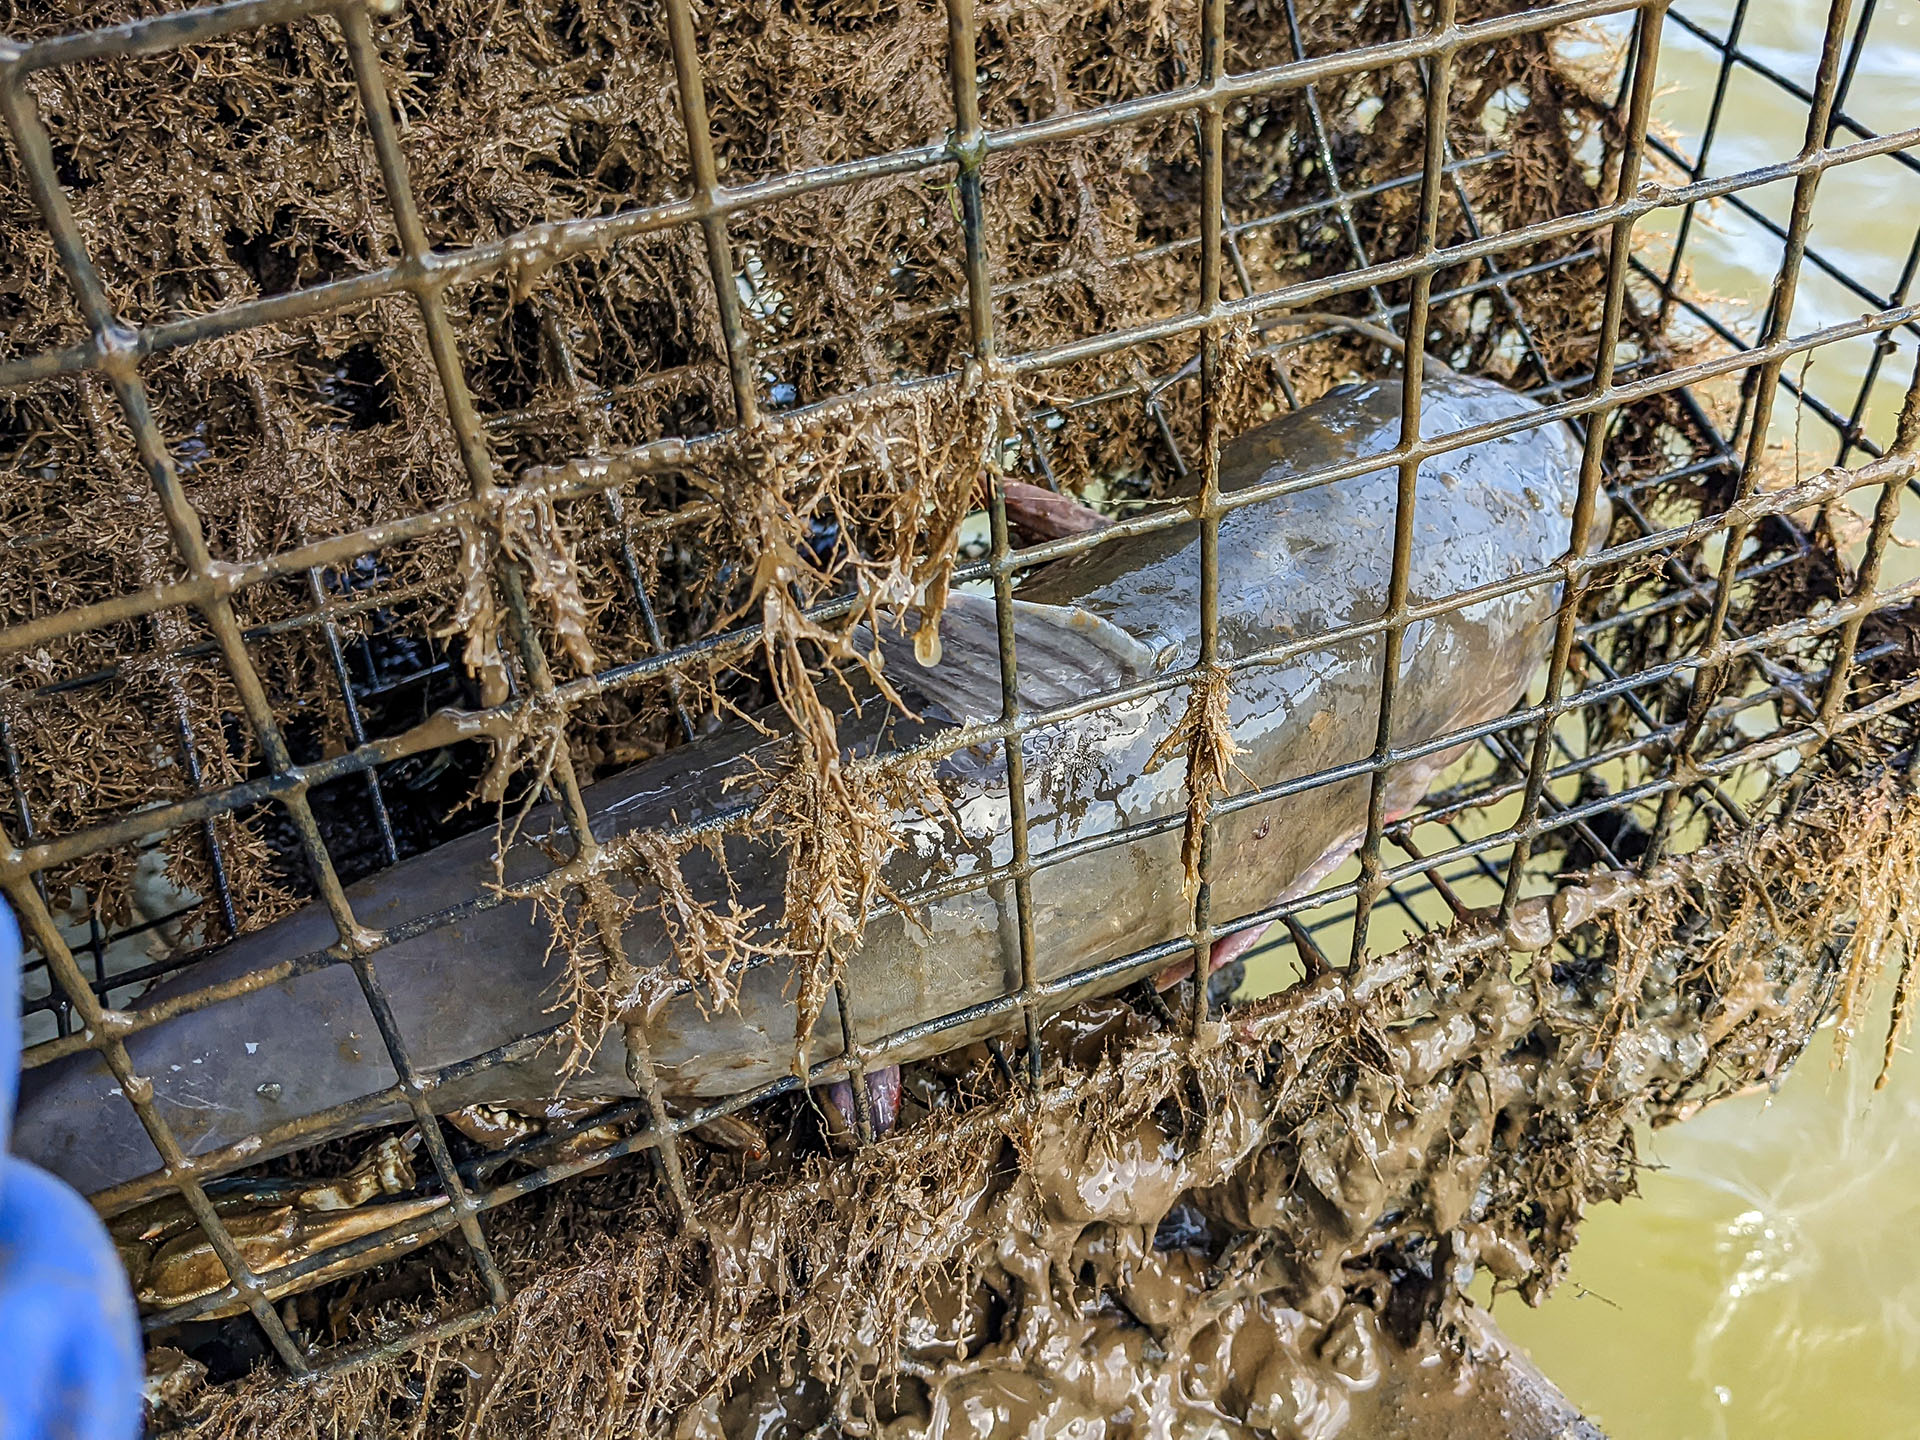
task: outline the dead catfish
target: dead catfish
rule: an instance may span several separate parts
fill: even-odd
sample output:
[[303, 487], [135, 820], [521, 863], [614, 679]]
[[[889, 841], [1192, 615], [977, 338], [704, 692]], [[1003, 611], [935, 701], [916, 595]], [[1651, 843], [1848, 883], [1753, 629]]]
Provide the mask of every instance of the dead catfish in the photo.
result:
[[[483, 831], [403, 862], [348, 892], [363, 923], [387, 928], [454, 911], [376, 954], [373, 964], [434, 1110], [634, 1094], [619, 1026], [569, 1074], [559, 1046], [531, 1046], [489, 1067], [458, 1064], [554, 1027], [560, 975], [548, 928], [522, 904], [459, 909], [496, 882], [495, 835]], [[1191, 914], [1182, 853], [1185, 765], [1149, 763], [1189, 704], [1184, 684], [1038, 726], [1024, 736], [1035, 970], [1043, 983], [1185, 934]], [[884, 879], [902, 897], [939, 886], [938, 899], [873, 917], [844, 970], [852, 1033], [864, 1044], [922, 1026], [885, 1058], [898, 1064], [1012, 1028], [1007, 1012], [939, 1031], [926, 1026], [1019, 986], [1013, 887], [986, 872], [1012, 861], [1005, 757], [996, 745], [954, 752], [937, 766], [951, 815], [906, 814]], [[393, 1087], [397, 1076], [352, 969], [332, 964], [154, 1026], [128, 1039], [132, 1058], [189, 1154], [203, 1152]], [[1027, 712], [1051, 711], [1194, 664], [1199, 654], [1200, 537], [1193, 522], [1108, 542], [1035, 572], [1017, 591], [1019, 695]], [[1379, 618], [1388, 596], [1398, 473], [1390, 466], [1235, 509], [1219, 522], [1220, 653], [1239, 659]], [[1416, 607], [1547, 567], [1567, 550], [1581, 452], [1565, 425], [1546, 421], [1426, 461], [1418, 479], [1409, 598]], [[1235, 669], [1229, 689], [1236, 791], [1273, 786], [1368, 759], [1376, 742], [1384, 641], [1376, 631]], [[1400, 658], [1395, 746], [1413, 747], [1506, 713], [1544, 660], [1558, 589], [1545, 579], [1409, 625]], [[728, 1006], [683, 986], [644, 1022], [652, 1057], [670, 1099], [725, 1096], [780, 1080], [796, 1067], [795, 975], [786, 961], [751, 965]], [[1369, 779], [1363, 770], [1217, 817], [1212, 914], [1239, 917], [1307, 892], [1352, 852], [1364, 832]], [[159, 1156], [101, 1060], [82, 1052], [28, 1074], [14, 1145], [88, 1194], [158, 1169]], [[945, 725], [999, 716], [1002, 698], [994, 610], [987, 596], [959, 594], [943, 616], [938, 663], [918, 668], [909, 643], [886, 666], [919, 718], [871, 702], [840, 717], [849, 752], [885, 750]], [[600, 839], [699, 820], [752, 799], [737, 783], [782, 744], [741, 724], [687, 744], [585, 792]], [[1226, 492], [1388, 452], [1399, 440], [1402, 383], [1388, 378], [1339, 390], [1234, 440], [1222, 452]], [[329, 947], [337, 935], [318, 905], [235, 942], [140, 998], [144, 1006]], [[1429, 366], [1421, 431], [1430, 437], [1541, 412], [1533, 402], [1498, 384]], [[732, 834], [726, 865], [743, 906], [778, 916], [786, 858], [768, 838]], [[1403, 762], [1390, 772], [1388, 810], [1411, 811], [1459, 747]], [[625, 944], [635, 966], [672, 966], [668, 938], [642, 886]], [[730, 899], [720, 867], [697, 848], [680, 862], [693, 892], [724, 909]], [[842, 1020], [830, 999], [808, 1045], [813, 1062], [839, 1053]], [[536, 875], [547, 863], [533, 844], [518, 844], [504, 857], [507, 877]], [[334, 1135], [406, 1118], [397, 1102], [320, 1132]], [[1106, 848], [1091, 843], [1121, 827], [1161, 821], [1154, 834]], [[1054, 997], [1052, 1008], [1128, 983], [1124, 973]], [[1604, 500], [1585, 544], [1605, 533]]]

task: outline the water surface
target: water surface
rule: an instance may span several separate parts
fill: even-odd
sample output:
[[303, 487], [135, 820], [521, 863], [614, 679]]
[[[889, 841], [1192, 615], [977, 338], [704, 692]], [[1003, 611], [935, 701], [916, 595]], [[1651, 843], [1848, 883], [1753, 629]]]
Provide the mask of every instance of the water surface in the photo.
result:
[[[1821, 1036], [1776, 1094], [1743, 1096], [1643, 1140], [1639, 1199], [1596, 1207], [1573, 1254], [1571, 1276], [1537, 1312], [1510, 1295], [1495, 1301], [1496, 1317], [1555, 1381], [1617, 1440], [1815, 1440], [1920, 1437], [1920, 1053], [1902, 1057], [1886, 1090], [1874, 1093], [1885, 997], [1846, 1070], [1832, 1070], [1830, 1036]], [[1811, 240], [1817, 255], [1879, 296], [1895, 299], [1920, 220], [1920, 176], [1885, 157], [1827, 172], [1818, 189]], [[1712, 313], [1749, 343], [1759, 334], [1782, 242], [1761, 222], [1725, 202], [1695, 214], [1685, 267], [1693, 292], [1712, 297]], [[1881, 133], [1920, 124], [1920, 0], [1883, 0], [1865, 8], [1872, 18], [1844, 112]], [[1793, 158], [1805, 138], [1806, 104], [1753, 70], [1735, 68], [1705, 173], [1717, 176]], [[1657, 113], [1664, 134], [1688, 158], [1698, 155], [1719, 71], [1719, 53], [1670, 19], [1663, 47]], [[1812, 86], [1828, 10], [1823, 0], [1749, 0], [1742, 47], [1764, 66], [1803, 88]], [[1786, 372], [1842, 418], [1853, 416], [1874, 348], [1865, 340], [1827, 347]], [[1814, 408], [1780, 395], [1771, 431], [1782, 464], [1808, 476], [1842, 458], [1839, 431]], [[1795, 299], [1793, 333], [1839, 324], [1880, 307], [1810, 260]], [[1884, 446], [1914, 367], [1914, 337], [1903, 330], [1860, 409], [1863, 433]], [[1425, 888], [1406, 897], [1413, 916], [1389, 904], [1376, 912], [1370, 938], [1376, 953], [1448, 915], [1437, 896]], [[1636, 254], [1664, 275], [1680, 216], [1661, 212], [1636, 231]], [[1279, 988], [1294, 977], [1289, 957], [1272, 950], [1250, 957], [1250, 991]], [[1735, 0], [1680, 0], [1675, 11], [1724, 36]], [[1793, 187], [1786, 182], [1743, 193], [1760, 214], [1785, 226]], [[1883, 584], [1920, 574], [1920, 549], [1889, 553]], [[1456, 887], [1469, 905], [1497, 901], [1498, 886], [1469, 878]], [[1517, 800], [1474, 819], [1483, 834], [1516, 819]], [[1920, 502], [1909, 496], [1897, 532], [1920, 541]], [[1319, 936], [1328, 952], [1344, 956], [1351, 935], [1334, 925]], [[1680, 315], [1681, 336], [1705, 337], [1704, 327]]]
[[[1836, 1074], [1824, 1036], [1773, 1096], [1744, 1096], [1644, 1140], [1639, 1200], [1597, 1207], [1573, 1256], [1571, 1278], [1539, 1312], [1506, 1297], [1495, 1314], [1544, 1369], [1619, 1440], [1704, 1440], [1750, 1436], [1784, 1440], [1920, 1436], [1920, 1054], [1897, 1062], [1889, 1089], [1873, 1093], [1881, 1024], [1867, 1023], [1854, 1064]], [[1813, 243], [1824, 256], [1882, 296], [1894, 291], [1920, 223], [1920, 177], [1886, 158], [1827, 173], [1817, 194]], [[1781, 245], [1763, 226], [1723, 205], [1699, 222], [1687, 248], [1693, 278], [1745, 337], [1755, 334]], [[1920, 2], [1897, 0], [1877, 5], [1845, 111], [1882, 132], [1920, 123]], [[1805, 107], [1765, 79], [1736, 69], [1708, 170], [1718, 175], [1791, 157], [1804, 135]], [[1802, 85], [1811, 85], [1827, 10], [1814, 0], [1752, 0], [1743, 43], [1763, 63]], [[1669, 24], [1659, 112], [1684, 151], [1696, 154], [1718, 71], [1718, 55]], [[1872, 347], [1865, 341], [1821, 351], [1806, 372], [1808, 389], [1844, 415], [1851, 412]], [[1842, 322], [1875, 307], [1834, 278], [1810, 267], [1795, 307], [1795, 332]], [[1837, 459], [1836, 432], [1783, 395], [1773, 434], [1811, 473]], [[1913, 367], [1913, 339], [1883, 365], [1866, 417], [1867, 433], [1885, 443]], [[1732, 0], [1680, 4], [1678, 11], [1724, 34]], [[1751, 197], [1763, 214], [1785, 221], [1791, 188], [1776, 184]], [[1913, 551], [1890, 555], [1886, 579], [1915, 573]], [[1920, 504], [1909, 498], [1899, 529], [1920, 537]], [[1652, 252], [1671, 217], [1644, 238]]]

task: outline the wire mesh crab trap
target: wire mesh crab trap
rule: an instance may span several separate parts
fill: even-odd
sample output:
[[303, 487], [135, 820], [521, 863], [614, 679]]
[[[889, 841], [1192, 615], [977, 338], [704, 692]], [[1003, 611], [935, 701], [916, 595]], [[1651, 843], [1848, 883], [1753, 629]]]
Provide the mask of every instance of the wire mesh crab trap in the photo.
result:
[[[1915, 865], [1904, 791], [1917, 649], [1902, 549], [1920, 413], [1904, 382], [1920, 236], [1881, 256], [1850, 242], [1847, 201], [1915, 192], [1920, 131], [1862, 106], [1856, 81], [1892, 6], [1834, 0], [1818, 51], [1786, 59], [1743, 42], [1750, 8], [1609, 0], [1558, 3], [741, 5], [244, 0], [206, 8], [9, 6], [4, 27], [6, 322], [0, 733], [10, 796], [0, 874], [29, 942], [21, 1148], [83, 1187], [113, 1224], [155, 1340], [250, 1386], [196, 1413], [263, 1424], [275, 1374], [337, 1374], [335, 1428], [526, 1414], [671, 1413], [805, 1340], [816, 1360], [889, 1305], [897, 1316], [964, 1247], [944, 1203], [1035, 1161], [1038, 1114], [1123, 1146], [1148, 1120], [1209, 1154], [1251, 1083], [1314, 1216], [1244, 1204], [1243, 1226], [1339, 1233], [1344, 1293], [1393, 1315], [1442, 1240], [1531, 1295], [1550, 1284], [1585, 1201], [1631, 1185], [1631, 1126], [1784, 1071], [1821, 1015], [1858, 1010]], [[1450, 1214], [1425, 1170], [1359, 1214], [1309, 1154], [1316, 1111], [1423, 1105], [1466, 1069], [1512, 1082], [1481, 1116], [1489, 1177]], [[1730, 229], [1766, 249], [1772, 291], [1746, 315], [1704, 295], [1690, 262]], [[1676, 55], [1710, 78], [1667, 130], [1652, 119]], [[527, 1336], [574, 1352], [591, 1329], [601, 1359], [528, 1379]], [[1743, 117], [1786, 108], [1793, 134], [1769, 154]], [[747, 1266], [739, 1227], [757, 1215], [779, 1265]], [[1266, 1154], [1245, 1142], [1172, 1207]], [[1395, 1037], [1468, 1018], [1451, 1052]], [[1264, 938], [1209, 987], [1176, 978]]]

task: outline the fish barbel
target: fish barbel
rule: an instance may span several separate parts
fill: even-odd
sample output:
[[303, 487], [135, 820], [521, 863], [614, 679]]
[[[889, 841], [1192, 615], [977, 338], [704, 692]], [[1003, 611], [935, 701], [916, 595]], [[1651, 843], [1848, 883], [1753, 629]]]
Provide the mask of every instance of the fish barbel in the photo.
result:
[[[1383, 634], [1350, 632], [1384, 613], [1394, 544], [1397, 480], [1391, 463], [1378, 470], [1233, 509], [1219, 520], [1219, 655], [1230, 662], [1345, 629], [1348, 638], [1235, 668], [1228, 692], [1236, 790], [1269, 787], [1347, 765], [1339, 779], [1215, 817], [1212, 915], [1238, 918], [1308, 892], [1352, 852], [1364, 834], [1382, 681]], [[1035, 975], [1043, 983], [1187, 934], [1191, 916], [1178, 820], [1187, 809], [1183, 765], [1148, 765], [1187, 710], [1188, 686], [1178, 685], [1039, 725], [1024, 734]], [[941, 1030], [927, 1024], [1020, 988], [1006, 764], [998, 744], [960, 749], [935, 767], [951, 816], [902, 815], [884, 881], [902, 897], [941, 888], [915, 911], [876, 914], [844, 966], [851, 1030], [865, 1044], [920, 1026], [884, 1056], [892, 1064], [955, 1048], [1009, 1027], [1004, 1013]], [[198, 1154], [390, 1088], [397, 1078], [355, 974], [337, 963], [168, 1019], [127, 1038], [131, 1058], [187, 1152]], [[1017, 591], [1018, 686], [1025, 711], [1057, 710], [1198, 661], [1201, 535], [1193, 522], [1112, 540], [1038, 570]], [[1575, 436], [1555, 420], [1429, 458], [1418, 476], [1408, 603], [1418, 607], [1549, 567], [1567, 551], [1581, 459]], [[415, 1068], [428, 1074], [552, 1028], [559, 975], [548, 926], [521, 903], [461, 912], [378, 951], [372, 960]], [[1505, 714], [1545, 659], [1558, 589], [1550, 577], [1409, 624], [1401, 650], [1393, 745], [1410, 748]], [[738, 1094], [791, 1074], [796, 1061], [796, 1007], [789, 965], [749, 964], [728, 1007], [681, 987], [645, 1019], [645, 1035], [666, 1096], [681, 1101]], [[99, 1055], [81, 1051], [26, 1075], [15, 1140], [17, 1151], [90, 1194], [159, 1169], [159, 1156]], [[920, 716], [848, 702], [839, 730], [849, 753], [879, 753], [956, 722], [999, 718], [1002, 688], [992, 602], [961, 592], [943, 615], [939, 663], [924, 669], [896, 654], [885, 669]], [[752, 799], [755, 767], [771, 767], [785, 739], [735, 724], [585, 790], [599, 840], [706, 819]], [[1228, 492], [1391, 451], [1399, 439], [1402, 382], [1386, 378], [1337, 391], [1223, 446], [1220, 487]], [[434, 1111], [635, 1093], [618, 1025], [584, 1064], [566, 1075], [556, 1046], [451, 1074], [426, 1092]], [[404, 861], [347, 891], [361, 923], [386, 929], [463, 906], [497, 882], [495, 834], [481, 831]], [[141, 1008], [335, 945], [334, 923], [318, 905], [235, 941], [140, 998]], [[1421, 424], [1428, 438], [1540, 412], [1534, 403], [1500, 384], [1428, 367]], [[728, 833], [726, 864], [743, 906], [777, 918], [787, 858], [769, 837]], [[1388, 812], [1410, 812], [1459, 747], [1400, 763], [1388, 773]], [[670, 941], [642, 886], [625, 945], [635, 967], [671, 967]], [[693, 894], [726, 909], [728, 876], [698, 847], [680, 862]], [[842, 1020], [830, 998], [805, 1056], [814, 1063], [839, 1053]], [[535, 877], [551, 863], [525, 841], [504, 855], [507, 882]], [[398, 1102], [297, 1143], [407, 1119]], [[1135, 979], [1126, 972], [1048, 1002], [1055, 1009]], [[1157, 832], [1100, 849], [1098, 837], [1159, 819]], [[536, 810], [523, 834], [555, 830], [553, 814]], [[1604, 536], [1608, 508], [1601, 499], [1587, 546]]]

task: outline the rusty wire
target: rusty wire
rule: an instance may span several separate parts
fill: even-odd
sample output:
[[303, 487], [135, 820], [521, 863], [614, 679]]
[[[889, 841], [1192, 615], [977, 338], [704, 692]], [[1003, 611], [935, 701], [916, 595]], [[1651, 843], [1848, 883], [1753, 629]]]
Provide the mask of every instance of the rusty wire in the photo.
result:
[[[22, 44], [0, 40], [0, 111], [89, 330], [81, 343], [0, 361], [0, 388], [89, 371], [108, 381], [163, 509], [186, 578], [30, 619], [0, 633], [0, 649], [21, 649], [190, 606], [213, 634], [172, 653], [218, 654], [268, 765], [258, 777], [192, 794], [55, 837], [37, 832], [3, 711], [0, 741], [16, 804], [0, 853], [0, 882], [50, 975], [63, 1033], [29, 1050], [28, 1066], [92, 1048], [111, 1066], [164, 1168], [95, 1198], [109, 1212], [173, 1191], [183, 1197], [229, 1274], [228, 1286], [147, 1320], [160, 1328], [242, 1302], [292, 1372], [335, 1371], [473, 1328], [509, 1296], [481, 1217], [522, 1196], [625, 1154], [652, 1154], [678, 1215], [692, 1216], [678, 1138], [706, 1122], [802, 1085], [853, 1076], [859, 1136], [872, 1137], [864, 1073], [927, 1036], [994, 1015], [1024, 1026], [1029, 1080], [1043, 1078], [1040, 1019], [1074, 996], [1143, 976], [1254, 923], [1280, 920], [1310, 974], [1329, 965], [1314, 932], [1351, 924], [1353, 964], [1365, 963], [1371, 913], [1388, 902], [1417, 919], [1401, 886], [1426, 882], [1459, 914], [1455, 883], [1474, 872], [1503, 885], [1502, 919], [1519, 898], [1529, 854], [1549, 834], [1570, 830], [1613, 861], [1590, 821], [1637, 803], [1659, 806], [1651, 865], [1689, 800], [1746, 819], [1720, 782], [1760, 759], [1829, 742], [1920, 699], [1915, 679], [1848, 709], [1866, 619], [1920, 593], [1920, 581], [1878, 588], [1902, 494], [1920, 491], [1913, 433], [1883, 453], [1862, 430], [1868, 396], [1901, 328], [1920, 336], [1920, 307], [1911, 300], [1920, 236], [1892, 293], [1871, 293], [1808, 244], [1816, 186], [1828, 169], [1886, 155], [1914, 173], [1920, 127], [1881, 135], [1851, 117], [1845, 101], [1875, 8], [1834, 0], [1813, 88], [1798, 87], [1740, 48], [1746, 0], [1723, 38], [1672, 11], [1675, 0], [1566, 0], [1461, 24], [1453, 0], [1405, 10], [1404, 39], [1310, 57], [1289, 2], [1295, 60], [1248, 74], [1226, 68], [1224, 0], [1199, 0], [1201, 55], [1188, 83], [1163, 92], [997, 130], [982, 124], [974, 0], [946, 0], [953, 129], [941, 142], [728, 187], [718, 177], [691, 0], [663, 0], [691, 169], [681, 198], [450, 250], [431, 249], [394, 125], [372, 30], [397, 0], [240, 0]], [[842, 1053], [808, 1074], [671, 1115], [638, 1026], [625, 1030], [635, 1099], [610, 1112], [642, 1127], [608, 1147], [494, 1182], [519, 1149], [461, 1167], [433, 1119], [436, 1088], [544, 1045], [544, 1032], [437, 1070], [417, 1067], [385, 1001], [372, 957], [422, 930], [524, 897], [552, 875], [473, 897], [453, 911], [377, 931], [356, 918], [307, 801], [315, 786], [357, 775], [376, 807], [388, 864], [397, 856], [378, 769], [446, 743], [431, 727], [371, 738], [361, 724], [339, 623], [358, 603], [332, 595], [321, 576], [367, 555], [484, 520], [508, 493], [599, 500], [623, 549], [620, 571], [654, 644], [649, 657], [563, 682], [549, 668], [515, 560], [493, 558], [529, 688], [475, 719], [475, 733], [504, 737], [532, 711], [565, 714], [584, 701], [664, 680], [758, 643], [757, 625], [668, 648], [632, 544], [639, 537], [705, 521], [709, 503], [627, 518], [618, 489], [635, 477], [675, 469], [753, 429], [761, 417], [727, 221], [784, 199], [892, 174], [950, 172], [959, 203], [966, 291], [935, 307], [966, 314], [971, 367], [1031, 375], [1158, 340], [1197, 340], [1204, 455], [1184, 457], [1151, 388], [1141, 394], [1182, 475], [1197, 467], [1203, 484], [1191, 505], [1015, 552], [998, 467], [988, 491], [991, 550], [955, 577], [990, 579], [999, 622], [1002, 714], [920, 743], [930, 757], [981, 744], [1002, 746], [1009, 784], [1011, 860], [914, 897], [1005, 883], [1014, 897], [1017, 989], [890, 1035], [856, 1035], [841, 993]], [[135, 326], [114, 313], [69, 206], [27, 76], [92, 60], [156, 54], [223, 35], [321, 17], [338, 24], [385, 191], [400, 258], [362, 273], [182, 319]], [[1376, 746], [1365, 760], [1219, 800], [1201, 827], [1199, 878], [1187, 935], [1052, 981], [1038, 978], [1031, 879], [1044, 868], [1179, 827], [1178, 815], [1035, 854], [1027, 832], [1022, 738], [1043, 724], [1373, 635], [1384, 648]], [[402, 296], [418, 310], [471, 493], [437, 508], [232, 564], [214, 559], [149, 407], [140, 372], [150, 357], [256, 327], [359, 305]], [[733, 428], [498, 476], [481, 419], [471, 398], [443, 298], [449, 285], [685, 225], [702, 233], [731, 383]], [[1424, 337], [1436, 301], [1488, 292], [1515, 325], [1542, 379], [1543, 412], [1427, 440], [1420, 437], [1422, 345], [1410, 342], [1400, 444], [1393, 453], [1223, 495], [1217, 485], [1222, 342], [1230, 326], [1356, 294], [1412, 342]], [[1201, 176], [1198, 238], [1161, 247], [1198, 249], [1199, 304], [1190, 312], [1025, 353], [1001, 351], [982, 199], [988, 157], [1172, 114], [1193, 117]], [[1715, 452], [1670, 473], [1731, 473], [1735, 498], [1719, 513], [1664, 527], [1632, 508], [1632, 487], [1615, 487], [1641, 533], [1595, 555], [1570, 550], [1546, 569], [1421, 604], [1409, 598], [1414, 482], [1424, 461], [1496, 436], [1566, 419], [1585, 432], [1573, 536], [1582, 535], [1603, 487], [1608, 418], [1627, 406], [1735, 373], [1750, 377], [1744, 452], [1692, 407]], [[41, 886], [49, 869], [163, 829], [203, 825], [220, 876], [215, 819], [266, 802], [287, 811], [339, 939], [334, 947], [137, 1012], [111, 1009], [96, 920], [91, 979], [61, 935]], [[219, 1151], [188, 1155], [125, 1050], [131, 1035], [246, 992], [337, 963], [352, 967], [398, 1078], [386, 1089]], [[1634, 35], [1614, 193], [1602, 206], [1507, 229], [1482, 228], [1460, 177], [1485, 157], [1453, 157], [1444, 133], [1455, 58], [1464, 50], [1603, 16], [1632, 16]], [[1012, 587], [1021, 570], [1113, 539], [1197, 522], [1202, 536], [1201, 653], [1195, 666], [1040, 714], [1022, 709], [1017, 684]], [[1380, 617], [1226, 661], [1218, 654], [1218, 527], [1229, 510], [1390, 466], [1400, 475], [1390, 587]], [[257, 1154], [399, 1105], [418, 1121], [445, 1208], [260, 1275], [248, 1268], [205, 1188]], [[1501, 594], [1558, 584], [1562, 593], [1543, 698], [1495, 721], [1412, 745], [1394, 745], [1396, 655], [1410, 625]], [[1338, 274], [1255, 293], [1237, 245], [1255, 222], [1227, 223], [1223, 121], [1232, 104], [1297, 91], [1305, 95], [1329, 194], [1288, 214], [1334, 214], [1354, 262]], [[405, 1334], [344, 1353], [309, 1353], [267, 1297], [290, 1280], [407, 1238], [459, 1231], [483, 1281], [485, 1300]], [[1371, 790], [1358, 878], [1249, 916], [1212, 913], [1212, 818], [1365, 774]], [[1858, 491], [1878, 492], [1865, 557], [1849, 594], [1831, 607], [1741, 634], [1728, 619], [1731, 592], [1776, 562], [1747, 563], [1742, 543], [1755, 527]], [[307, 582], [314, 609], [279, 626], [318, 626], [347, 705], [352, 746], [305, 765], [289, 756], [232, 604], [238, 593], [289, 577]], [[1535, 342], [1501, 257], [1532, 243], [1605, 232], [1606, 290], [1593, 374], [1555, 378]], [[1316, 87], [1398, 63], [1419, 69], [1427, 134], [1420, 173], [1364, 187], [1346, 185], [1330, 148]], [[1697, 209], [1723, 199], [1769, 227], [1784, 245], [1764, 333], [1750, 346], [1677, 284]], [[1610, 672], [1596, 641], [1635, 615], [1586, 616], [1581, 604], [1597, 580], [1650, 560], [1668, 567], [1670, 604], [1706, 604], [1706, 645], [1623, 675]], [[1388, 771], [1467, 741], [1479, 743], [1521, 777], [1428, 809], [1419, 822], [1442, 825], [1517, 796], [1517, 819], [1434, 852], [1384, 813]], [[1708, 166], [1731, 74], [1745, 66], [1806, 105], [1805, 143], [1790, 160], [1716, 177]], [[1719, 50], [1718, 86], [1697, 155], [1686, 157], [1650, 129], [1655, 70], [1668, 23]], [[1734, 346], [1732, 353], [1652, 372], [1619, 363], [1628, 287], [1637, 276], [1658, 288], [1661, 320], [1684, 308]], [[1785, 491], [1758, 487], [1771, 407], [1782, 389], [1840, 435], [1836, 468]], [[1786, 371], [1790, 360], [1856, 337], [1877, 342], [1851, 415], [1809, 397]], [[1408, 255], [1370, 258], [1352, 205], [1386, 187], [1419, 186], [1418, 242]], [[1789, 328], [1803, 263], [1831, 272], [1873, 308], [1858, 319], [1796, 335]], [[1831, 663], [1734, 697], [1712, 684], [1725, 666], [1831, 634]], [[560, 737], [551, 779], [572, 848], [555, 873], [583, 882], [599, 854], [573, 759]], [[1555, 730], [1563, 716], [1619, 702], [1634, 710], [1641, 733], [1600, 755], [1566, 754]], [[1652, 769], [1640, 783], [1588, 801], [1559, 800], [1550, 785], [1630, 753]], [[1745, 710], [1774, 703], [1781, 723], [1729, 753], [1696, 754], [1700, 735]], [[1635, 226], [1669, 208], [1682, 212], [1672, 265], [1659, 275], [1634, 252]], [[1663, 721], [1642, 699], [1652, 687], [1686, 678], [1694, 699], [1684, 722]], [[1780, 181], [1795, 186], [1787, 225], [1765, 218], [1744, 193]], [[1709, 578], [1686, 570], [1680, 551], [1725, 536], [1723, 559]], [[1472, 239], [1442, 246], [1437, 221], [1448, 193], [1464, 211]], [[558, 333], [548, 340], [575, 403], [594, 403]], [[1472, 260], [1489, 278], [1436, 295], [1436, 276]], [[1683, 168], [1679, 184], [1646, 178], [1652, 154]], [[1208, 1019], [1207, 986], [1193, 985], [1192, 1024]], [[679, 833], [711, 832], [737, 816], [725, 812]], [[1410, 300], [1389, 306], [1384, 287], [1409, 282]], [[1045, 468], [1037, 412], [1025, 431]], [[682, 731], [694, 721], [674, 690]]]

